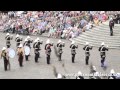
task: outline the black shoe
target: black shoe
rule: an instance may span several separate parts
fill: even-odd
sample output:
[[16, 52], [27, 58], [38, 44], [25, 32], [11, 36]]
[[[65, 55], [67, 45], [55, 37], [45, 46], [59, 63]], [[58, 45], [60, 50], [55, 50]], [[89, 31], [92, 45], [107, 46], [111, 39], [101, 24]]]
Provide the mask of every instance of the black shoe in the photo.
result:
[[22, 67], [23, 67], [23, 65], [19, 66]]
[[104, 67], [103, 63], [101, 66], [102, 67]]
[[39, 61], [35, 61], [35, 63], [39, 63]]

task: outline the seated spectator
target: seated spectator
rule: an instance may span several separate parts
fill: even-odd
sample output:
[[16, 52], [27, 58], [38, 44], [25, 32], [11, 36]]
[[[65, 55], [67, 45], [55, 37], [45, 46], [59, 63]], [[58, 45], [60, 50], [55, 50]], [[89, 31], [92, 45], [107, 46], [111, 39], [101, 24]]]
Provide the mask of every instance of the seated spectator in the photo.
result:
[[85, 31], [89, 31], [87, 30], [92, 29], [93, 25], [90, 23], [88, 23], [85, 27]]
[[97, 27], [99, 25], [99, 21], [97, 17], [94, 19], [94, 22]]
[[[14, 17], [9, 17], [11, 13], [10, 11], [9, 14], [1, 14], [0, 17], [0, 28], [7, 26], [6, 25], [6, 24], [11, 25], [13, 28], [13, 23], [15, 23], [15, 30], [18, 31], [18, 29], [22, 32], [20, 29], [27, 30], [21, 27], [23, 26], [20, 25], [27, 25], [26, 28], [29, 28], [29, 33], [30, 31], [32, 35], [35, 32], [33, 31], [37, 31], [37, 33], [41, 33], [48, 32], [48, 36], [50, 37], [59, 38], [74, 38], [78, 36], [83, 32], [92, 28], [93, 26], [88, 21], [93, 22], [96, 24], [94, 25], [99, 25], [99, 21], [105, 21], [107, 20], [107, 16], [105, 12], [101, 14], [100, 11], [27, 11], [27, 13], [25, 14], [23, 14], [23, 11], [17, 12], [18, 11], [14, 12]], [[73, 28], [73, 30], [70, 30], [69, 27]], [[53, 30], [51, 27], [53, 27], [54, 26]], [[103, 18], [101, 17], [103, 14]], [[77, 27], [76, 29], [74, 28]]]

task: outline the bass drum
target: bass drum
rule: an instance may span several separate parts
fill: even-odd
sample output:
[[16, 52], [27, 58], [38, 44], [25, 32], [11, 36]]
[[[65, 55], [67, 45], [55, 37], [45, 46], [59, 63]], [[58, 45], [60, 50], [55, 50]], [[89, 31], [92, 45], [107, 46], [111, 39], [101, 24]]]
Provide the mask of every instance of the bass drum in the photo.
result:
[[30, 53], [30, 48], [27, 46], [24, 47], [25, 55], [29, 55]]
[[9, 48], [8, 51], [8, 55], [10, 58], [14, 58], [15, 56], [15, 51], [13, 49]]

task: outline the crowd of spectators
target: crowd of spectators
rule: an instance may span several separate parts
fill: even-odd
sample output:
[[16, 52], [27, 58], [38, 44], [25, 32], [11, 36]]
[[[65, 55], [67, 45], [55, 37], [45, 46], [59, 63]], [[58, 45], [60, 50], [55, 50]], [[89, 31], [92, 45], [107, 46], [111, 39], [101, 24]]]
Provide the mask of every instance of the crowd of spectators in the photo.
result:
[[78, 36], [83, 32], [90, 29], [94, 26], [99, 25], [99, 23], [105, 22], [109, 18], [107, 13], [104, 11], [10, 11], [6, 13], [0, 13], [0, 29], [1, 31], [11, 29], [12, 31], [12, 33], [20, 33], [37, 34], [48, 33], [48, 37], [61, 38], [67, 39], [72, 38], [74, 38]]

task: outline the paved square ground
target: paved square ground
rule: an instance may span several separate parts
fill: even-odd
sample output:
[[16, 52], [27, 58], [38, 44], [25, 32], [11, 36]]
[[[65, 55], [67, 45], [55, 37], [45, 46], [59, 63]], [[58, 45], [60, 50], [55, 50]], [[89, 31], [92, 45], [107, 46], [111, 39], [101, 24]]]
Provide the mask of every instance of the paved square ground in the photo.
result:
[[[46, 61], [46, 57], [45, 53], [44, 48], [46, 41], [49, 38], [45, 37], [39, 37], [39, 38], [43, 40], [43, 45], [41, 45], [42, 50], [41, 51], [41, 58], [39, 59], [39, 63], [35, 63], [34, 58], [34, 54], [33, 47], [31, 51], [31, 56], [28, 58], [31, 60], [26, 62], [24, 59], [24, 67], [20, 68], [19, 66], [18, 59], [17, 55], [14, 59], [10, 59], [11, 66], [11, 70], [6, 72], [4, 70], [3, 61], [4, 60], [0, 59], [0, 79], [55, 79], [56, 77], [54, 76], [53, 67], [54, 66], [56, 67], [57, 71], [58, 72], [62, 74], [74, 74], [78, 72], [79, 70], [83, 73], [85, 74], [86, 72], [87, 74], [90, 72], [89, 68], [89, 64], [87, 67], [85, 64], [85, 53], [83, 50], [83, 46], [81, 45], [80, 44], [78, 50], [77, 48], [77, 53], [75, 61], [75, 63], [72, 63], [71, 60], [71, 50], [69, 47], [71, 43], [71, 42], [67, 40], [61, 40], [65, 42], [65, 48], [63, 48], [64, 53], [63, 51], [62, 61], [60, 62], [55, 55], [54, 50], [54, 48], [52, 48], [51, 63], [50, 65], [47, 65]], [[106, 55], [107, 55], [106, 59], [107, 69], [104, 71], [100, 66], [100, 54], [97, 47], [96, 49], [95, 46], [91, 52], [90, 61], [91, 62], [92, 62], [95, 67], [96, 65], [97, 71], [104, 73], [109, 73], [112, 68], [114, 68], [115, 72], [120, 72], [120, 50], [113, 49], [109, 49], [109, 50]], [[1, 51], [2, 47], [6, 45], [5, 38], [6, 33], [0, 33], [0, 49]], [[14, 36], [13, 34], [14, 38], [11, 42], [12, 44], [11, 48], [16, 49], [15, 34]], [[50, 38], [51, 41], [55, 43], [54, 44], [55, 46], [58, 40], [59, 39], [56, 39]], [[34, 39], [38, 38], [36, 37], [38, 36], [30, 36]], [[62, 64], [64, 61], [64, 67], [63, 69]], [[69, 78], [73, 79], [76, 77], [71, 77]], [[26, 36], [21, 36], [24, 38], [26, 38]], [[88, 78], [87, 76], [86, 78]]]

